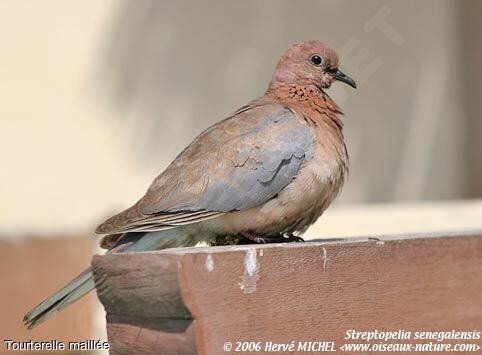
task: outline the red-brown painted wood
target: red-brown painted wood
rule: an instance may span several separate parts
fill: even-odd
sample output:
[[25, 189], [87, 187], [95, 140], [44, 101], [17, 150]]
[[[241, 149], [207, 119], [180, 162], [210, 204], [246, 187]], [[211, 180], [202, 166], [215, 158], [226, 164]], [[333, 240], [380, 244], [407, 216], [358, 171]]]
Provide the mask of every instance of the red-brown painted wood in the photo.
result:
[[223, 354], [223, 343], [242, 341], [288, 343], [292, 341], [333, 341], [337, 347], [341, 346], [347, 330], [401, 330], [413, 331], [482, 330], [482, 234], [476, 235], [387, 238], [380, 240], [363, 239], [333, 242], [314, 242], [268, 245], [176, 249], [138, 254], [112, 254], [94, 257], [93, 264], [98, 294], [108, 313], [108, 334], [113, 354]]

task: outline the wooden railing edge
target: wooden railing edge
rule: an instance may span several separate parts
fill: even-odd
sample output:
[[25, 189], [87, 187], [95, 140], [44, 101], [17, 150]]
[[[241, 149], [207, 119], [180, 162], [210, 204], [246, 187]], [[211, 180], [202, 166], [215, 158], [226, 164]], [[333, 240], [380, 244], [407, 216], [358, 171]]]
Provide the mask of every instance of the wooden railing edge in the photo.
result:
[[[98, 295], [107, 312], [108, 332], [113, 354], [132, 353], [133, 349], [147, 353], [159, 351], [181, 353], [213, 353], [211, 349], [220, 349], [219, 337], [232, 338], [234, 328], [240, 337], [251, 333], [238, 318], [253, 317], [262, 309], [267, 313], [274, 312], [268, 298], [287, 297], [285, 304], [295, 307], [293, 321], [303, 322], [302, 312], [289, 297], [290, 292], [296, 297], [304, 297], [299, 288], [310, 294], [312, 288], [339, 288], [340, 299], [347, 298], [356, 312], [372, 303], [365, 293], [357, 299], [347, 294], [356, 287], [364, 288], [366, 283], [373, 286], [364, 291], [380, 298], [378, 308], [387, 307], [387, 295], [404, 294], [405, 290], [381, 273], [385, 269], [402, 283], [411, 282], [419, 294], [417, 302], [406, 307], [434, 314], [431, 324], [445, 327], [441, 313], [455, 310], [465, 316], [464, 324], [468, 325], [475, 321], [482, 325], [482, 301], [476, 301], [475, 294], [482, 294], [482, 285], [473, 285], [474, 271], [482, 272], [482, 231], [465, 231], [458, 233], [439, 233], [419, 235], [396, 235], [310, 241], [303, 243], [250, 245], [170, 249], [162, 251], [95, 256], [92, 263]], [[331, 307], [334, 313], [343, 311], [337, 297], [321, 302], [313, 292], [311, 302], [320, 302], [320, 317]], [[480, 314], [470, 315], [450, 299], [461, 301], [465, 298], [473, 306], [479, 304]], [[374, 321], [373, 315], [368, 309], [354, 320], [366, 318], [367, 322]], [[423, 326], [422, 320], [406, 318], [407, 324]], [[270, 334], [269, 321], [263, 334], [276, 338], [277, 334]], [[275, 312], [291, 314], [279, 305]], [[436, 303], [441, 303], [440, 309], [427, 309]], [[329, 336], [338, 339], [338, 333], [332, 330]], [[290, 280], [273, 284], [273, 279]], [[313, 276], [305, 280], [300, 272]], [[304, 325], [316, 329], [316, 322]], [[460, 272], [465, 266], [471, 273]], [[225, 322], [227, 326], [217, 326], [218, 322]], [[430, 287], [439, 292], [431, 295]], [[278, 319], [276, 325], [288, 320]], [[461, 287], [465, 280], [470, 286]], [[254, 307], [252, 302], [259, 304], [259, 308]], [[345, 320], [339, 319], [342, 328]], [[359, 280], [349, 275], [359, 275]], [[413, 273], [413, 281], [408, 270]]]

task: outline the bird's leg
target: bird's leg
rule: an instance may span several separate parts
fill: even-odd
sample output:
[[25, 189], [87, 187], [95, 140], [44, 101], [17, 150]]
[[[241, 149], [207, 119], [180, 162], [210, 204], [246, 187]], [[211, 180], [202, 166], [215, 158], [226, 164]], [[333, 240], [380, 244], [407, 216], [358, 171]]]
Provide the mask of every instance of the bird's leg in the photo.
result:
[[277, 236], [263, 236], [253, 232], [244, 232], [240, 234], [248, 239], [253, 241], [257, 243], [267, 243], [280, 242], [280, 238], [277, 234]]
[[266, 243], [266, 240], [262, 236], [257, 234], [253, 232], [244, 232], [240, 234], [242, 235], [246, 238], [257, 243]]
[[293, 235], [295, 234], [289, 233], [286, 237], [282, 234], [279, 234], [270, 236], [266, 236], [260, 235], [254, 232], [244, 232], [240, 234], [247, 239], [253, 241], [257, 243], [276, 243], [299, 242], [304, 242], [304, 239], [300, 237]]

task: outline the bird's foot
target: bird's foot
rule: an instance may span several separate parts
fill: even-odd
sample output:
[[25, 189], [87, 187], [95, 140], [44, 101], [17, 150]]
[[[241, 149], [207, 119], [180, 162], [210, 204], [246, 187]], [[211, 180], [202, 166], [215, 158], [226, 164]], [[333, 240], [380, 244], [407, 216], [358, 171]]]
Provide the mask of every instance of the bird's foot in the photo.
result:
[[277, 243], [300, 242], [304, 242], [303, 238], [296, 236], [292, 234], [288, 234], [287, 236], [282, 235], [284, 234], [279, 234], [268, 236], [259, 235], [259, 234], [252, 232], [245, 232], [241, 235], [248, 239], [257, 243]]
[[246, 238], [257, 243], [280, 243], [283, 238], [284, 240], [283, 236], [279, 235], [273, 236], [263, 236], [253, 232], [243, 232], [242, 235]]
[[259, 234], [254, 232], [245, 232], [238, 235], [224, 236], [218, 236], [215, 241], [210, 244], [211, 246], [234, 245], [239, 245], [250, 244], [254, 242], [262, 244], [269, 243], [278, 243], [301, 242], [305, 241], [300, 237], [290, 234], [285, 235], [281, 234], [277, 234], [268, 236]]

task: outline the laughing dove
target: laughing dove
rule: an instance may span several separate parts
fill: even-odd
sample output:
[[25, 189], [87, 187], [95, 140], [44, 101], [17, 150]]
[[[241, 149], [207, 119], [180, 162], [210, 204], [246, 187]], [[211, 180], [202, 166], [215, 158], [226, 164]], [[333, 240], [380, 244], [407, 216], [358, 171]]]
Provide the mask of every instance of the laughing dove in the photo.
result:
[[[111, 252], [157, 250], [171, 247], [192, 246], [202, 241], [212, 244], [219, 238], [242, 237], [257, 242], [276, 240], [283, 236], [301, 235], [323, 213], [340, 191], [348, 171], [348, 156], [342, 132], [343, 123], [339, 116], [341, 110], [325, 91], [336, 79], [356, 88], [355, 82], [338, 69], [338, 57], [332, 49], [317, 40], [294, 44], [284, 53], [277, 66], [267, 90], [263, 96], [242, 107], [228, 117], [205, 130], [156, 178], [142, 198], [133, 206], [102, 223], [95, 232], [106, 235], [100, 244]], [[27, 326], [32, 327], [74, 302], [94, 288], [92, 272], [88, 269], [69, 284], [29, 312], [23, 319]]]

